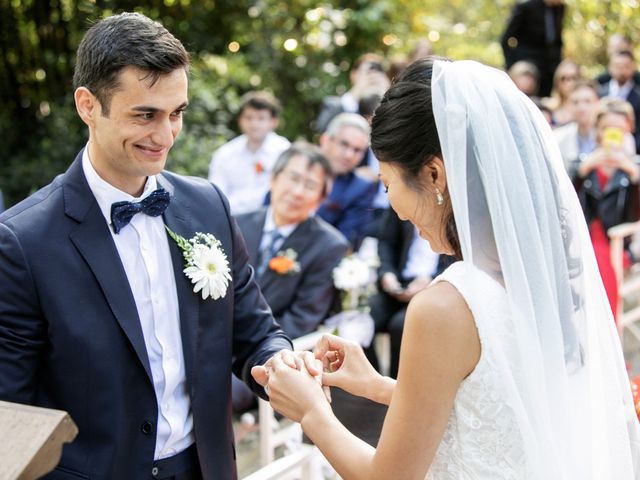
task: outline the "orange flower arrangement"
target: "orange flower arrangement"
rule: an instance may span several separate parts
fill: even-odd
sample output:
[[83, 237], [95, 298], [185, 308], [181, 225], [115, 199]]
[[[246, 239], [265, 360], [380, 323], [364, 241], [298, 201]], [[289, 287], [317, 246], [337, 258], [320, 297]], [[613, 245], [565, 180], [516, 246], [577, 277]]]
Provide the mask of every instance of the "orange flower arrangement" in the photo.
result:
[[637, 416], [640, 421], [640, 377], [637, 377], [631, 380], [631, 386], [633, 397], [633, 401]]
[[297, 257], [297, 253], [293, 249], [288, 249], [283, 252], [278, 252], [278, 254], [270, 260], [268, 265], [270, 269], [280, 275], [292, 274], [300, 271], [300, 264], [296, 261]]

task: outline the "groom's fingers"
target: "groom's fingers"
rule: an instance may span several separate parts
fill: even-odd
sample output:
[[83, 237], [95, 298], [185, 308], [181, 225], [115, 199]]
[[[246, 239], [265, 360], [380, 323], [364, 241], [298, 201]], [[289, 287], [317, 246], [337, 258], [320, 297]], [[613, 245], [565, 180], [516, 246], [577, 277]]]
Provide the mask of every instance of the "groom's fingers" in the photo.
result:
[[314, 354], [308, 351], [298, 352], [299, 357], [303, 359], [305, 367], [310, 374], [315, 377], [322, 373], [322, 363], [315, 358]]
[[298, 369], [298, 363], [296, 362], [296, 358], [297, 358], [295, 353], [289, 350], [282, 350], [275, 356], [277, 357], [281, 357], [282, 361], [291, 368], [296, 369]]
[[264, 366], [260, 365], [261, 366], [256, 366], [252, 367], [251, 371], [251, 375], [252, 375], [255, 381], [263, 387], [267, 384], [268, 380], [268, 375], [267, 370]]

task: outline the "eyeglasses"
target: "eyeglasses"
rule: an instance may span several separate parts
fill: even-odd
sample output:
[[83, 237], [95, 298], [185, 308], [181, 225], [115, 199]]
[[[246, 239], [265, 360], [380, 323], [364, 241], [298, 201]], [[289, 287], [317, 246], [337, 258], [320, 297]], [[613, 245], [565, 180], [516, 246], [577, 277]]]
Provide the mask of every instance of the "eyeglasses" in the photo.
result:
[[335, 138], [332, 138], [333, 141], [337, 142], [340, 147], [344, 150], [353, 150], [353, 152], [357, 155], [362, 155], [366, 152], [366, 147], [364, 148], [358, 147], [350, 144], [347, 140]]
[[562, 82], [569, 81], [575, 81], [577, 80], [577, 76], [568, 75], [564, 76], [564, 75], [560, 77], [560, 81], [564, 81]]
[[316, 193], [320, 191], [322, 187], [321, 184], [313, 180], [306, 178], [298, 173], [289, 171], [290, 172], [282, 172], [284, 177], [290, 184], [295, 186], [302, 185], [305, 191], [310, 192]]

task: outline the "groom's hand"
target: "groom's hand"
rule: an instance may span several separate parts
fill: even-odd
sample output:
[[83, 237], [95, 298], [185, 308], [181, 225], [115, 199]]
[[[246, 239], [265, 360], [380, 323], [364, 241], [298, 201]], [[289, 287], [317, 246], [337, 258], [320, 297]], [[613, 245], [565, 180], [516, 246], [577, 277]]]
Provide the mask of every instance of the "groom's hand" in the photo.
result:
[[[269, 372], [272, 367], [274, 359], [278, 356], [288, 367], [298, 370], [302, 363], [310, 375], [314, 377], [319, 384], [322, 385], [322, 363], [316, 359], [312, 352], [306, 351], [299, 351], [281, 350], [267, 361], [264, 365], [258, 366], [254, 366], [250, 372], [257, 383], [264, 387], [266, 393], [269, 394], [268, 389]], [[331, 401], [331, 396], [329, 387], [323, 386], [324, 395], [330, 403]]]
[[252, 367], [251, 374], [256, 382], [263, 387], [266, 387], [268, 383], [268, 373], [275, 357], [279, 355], [284, 363], [292, 368], [297, 369], [295, 358], [295, 354], [292, 350], [283, 349], [274, 355], [262, 365]]

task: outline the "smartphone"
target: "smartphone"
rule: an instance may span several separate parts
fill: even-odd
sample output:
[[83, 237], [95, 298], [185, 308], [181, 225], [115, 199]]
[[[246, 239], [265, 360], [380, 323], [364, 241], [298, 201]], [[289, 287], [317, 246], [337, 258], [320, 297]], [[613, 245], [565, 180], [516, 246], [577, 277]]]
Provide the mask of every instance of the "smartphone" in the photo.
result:
[[624, 137], [624, 133], [621, 128], [613, 127], [606, 127], [603, 132], [602, 142], [604, 147], [617, 148], [621, 148], [623, 144]]

